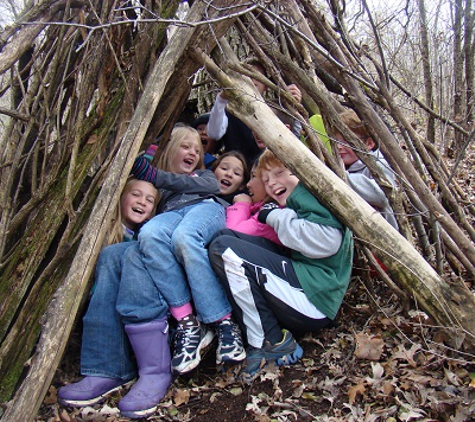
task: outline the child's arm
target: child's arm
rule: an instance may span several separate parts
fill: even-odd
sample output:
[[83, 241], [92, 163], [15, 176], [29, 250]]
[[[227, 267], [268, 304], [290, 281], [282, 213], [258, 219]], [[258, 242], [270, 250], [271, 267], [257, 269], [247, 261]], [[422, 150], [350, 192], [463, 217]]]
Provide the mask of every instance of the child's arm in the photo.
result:
[[228, 118], [225, 111], [228, 101], [219, 94], [216, 98], [215, 104], [213, 106], [210, 113], [209, 120], [207, 126], [207, 133], [209, 137], [213, 139], [220, 140], [225, 134], [227, 130], [228, 126]]
[[213, 172], [209, 170], [200, 170], [191, 175], [177, 174], [163, 171], [152, 166], [143, 156], [139, 156], [135, 160], [131, 173], [140, 180], [146, 180], [154, 184], [157, 188], [161, 188], [175, 192], [193, 193], [202, 194], [210, 194], [217, 195], [220, 193], [219, 188], [219, 184]]
[[258, 213], [260, 209], [259, 204], [252, 204], [244, 202], [238, 202], [232, 205], [231, 205], [226, 208], [226, 227], [235, 231], [253, 236], [262, 237], [280, 245], [282, 244], [273, 228], [266, 224], [258, 221]]
[[314, 223], [298, 217], [296, 212], [288, 207], [283, 209], [264, 210], [259, 213], [259, 221], [264, 222], [274, 229], [283, 245], [289, 248], [299, 252], [312, 259], [318, 259], [328, 257], [333, 255], [339, 250], [343, 237], [342, 231], [334, 227]]
[[[369, 173], [367, 167], [364, 172], [347, 172], [348, 180], [351, 187], [356, 192], [371, 205], [381, 211], [390, 204], [384, 192], [378, 184]], [[395, 184], [394, 175], [384, 159], [380, 159], [376, 162], [382, 170], [389, 182], [394, 186]]]
[[375, 180], [363, 174], [359, 173], [347, 173], [349, 183], [353, 190], [357, 193], [367, 202], [374, 207], [379, 210], [383, 210], [388, 204], [388, 200], [385, 194]]
[[226, 227], [230, 229], [239, 231], [236, 227], [245, 222], [250, 218], [251, 214], [251, 203], [243, 202], [238, 202], [232, 205], [231, 205], [226, 208]]
[[163, 171], [161, 170], [157, 170], [157, 181], [155, 184], [157, 188], [161, 188], [175, 192], [219, 195], [220, 191], [218, 182], [213, 172], [209, 170], [200, 170], [190, 175], [177, 174]]

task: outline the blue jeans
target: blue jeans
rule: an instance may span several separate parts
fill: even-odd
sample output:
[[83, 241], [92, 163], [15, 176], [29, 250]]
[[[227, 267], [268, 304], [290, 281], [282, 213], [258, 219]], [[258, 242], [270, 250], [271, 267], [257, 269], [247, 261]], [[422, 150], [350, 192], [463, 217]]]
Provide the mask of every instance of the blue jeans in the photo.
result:
[[[210, 264], [206, 247], [216, 232], [225, 227], [225, 210], [223, 206], [213, 201], [202, 201], [202, 202], [157, 215], [143, 226], [139, 234], [139, 250], [129, 248], [125, 254], [122, 281], [122, 286], [133, 286], [134, 290], [147, 292], [151, 290], [148, 284], [152, 281], [170, 307], [178, 307], [193, 301], [198, 318], [205, 323], [214, 323], [232, 311], [222, 286]], [[137, 312], [137, 306], [143, 306], [142, 301], [137, 299], [130, 288], [129, 296], [120, 297], [118, 309], [123, 316], [130, 316]]]
[[[83, 320], [83, 332], [81, 354], [81, 373], [85, 375], [109, 377], [127, 380], [136, 377], [136, 364], [131, 354], [131, 350], [126, 333], [123, 328], [125, 324], [139, 323], [161, 318], [167, 315], [168, 307], [152, 282], [148, 291], [141, 290], [140, 294], [147, 299], [132, 317], [128, 316], [124, 317], [120, 313], [120, 297], [129, 294], [130, 287], [122, 283], [123, 263], [128, 251], [138, 250], [138, 242], [133, 241], [110, 245], [101, 250], [96, 268], [95, 288], [86, 313]], [[149, 297], [153, 298], [154, 307], [152, 312], [147, 305], [153, 301]]]

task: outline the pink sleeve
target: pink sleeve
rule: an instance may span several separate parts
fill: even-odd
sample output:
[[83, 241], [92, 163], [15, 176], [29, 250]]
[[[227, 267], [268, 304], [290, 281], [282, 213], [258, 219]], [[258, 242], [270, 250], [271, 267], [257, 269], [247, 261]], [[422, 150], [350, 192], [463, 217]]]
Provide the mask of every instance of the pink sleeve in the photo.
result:
[[226, 208], [227, 210], [226, 227], [239, 232], [253, 236], [263, 237], [280, 245], [281, 244], [276, 233], [272, 227], [258, 221], [257, 217], [260, 207], [252, 207], [254, 212], [251, 216], [251, 204], [245, 203], [237, 203]]
[[235, 231], [235, 227], [244, 221], [248, 220], [251, 215], [251, 206], [252, 204], [244, 202], [239, 202], [226, 207], [226, 227]]

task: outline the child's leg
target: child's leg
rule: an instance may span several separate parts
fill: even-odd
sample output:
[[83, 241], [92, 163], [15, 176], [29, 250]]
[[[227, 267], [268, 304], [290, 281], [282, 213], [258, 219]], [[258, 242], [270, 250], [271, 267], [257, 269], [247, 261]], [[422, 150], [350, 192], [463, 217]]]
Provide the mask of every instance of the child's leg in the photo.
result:
[[101, 251], [96, 268], [94, 292], [83, 320], [83, 332], [81, 354], [81, 373], [84, 375], [101, 376], [128, 380], [134, 377], [136, 373], [135, 363], [130, 354], [130, 346], [126, 336], [120, 316], [115, 309], [120, 285], [121, 262], [126, 250], [136, 242], [124, 242], [106, 247]]
[[161, 319], [166, 317], [168, 313], [168, 305], [166, 301], [150, 276], [144, 265], [143, 259], [138, 242], [135, 242], [125, 251], [122, 262], [122, 269], [121, 280], [117, 300], [116, 308], [121, 317], [122, 323], [126, 325], [131, 324], [139, 324]]
[[118, 389], [123, 384], [134, 377], [136, 373], [136, 367], [135, 362], [131, 355], [130, 347], [120, 316], [116, 310], [116, 302], [119, 290], [122, 258], [127, 248], [131, 246], [134, 242], [125, 242], [108, 246], [101, 251], [96, 268], [96, 276], [94, 290], [88, 309], [84, 317], [81, 356], [81, 373], [86, 376], [81, 381], [61, 387], [58, 392], [58, 400], [62, 405], [79, 407], [88, 406], [103, 401], [108, 394]]
[[247, 339], [250, 345], [259, 348], [267, 341], [273, 344], [281, 340], [282, 336], [280, 324], [301, 331], [315, 331], [326, 326], [330, 322], [307, 298], [299, 283], [290, 259], [275, 252], [275, 248], [270, 245], [271, 250], [259, 239], [242, 234], [230, 232], [216, 238], [210, 246], [209, 251], [211, 262], [215, 270], [222, 281], [235, 311], [235, 316], [247, 334]]
[[290, 260], [286, 257], [274, 252], [275, 247], [265, 248], [260, 240], [256, 242], [254, 237], [231, 233], [218, 236], [209, 247], [210, 261], [223, 283], [233, 306], [235, 316], [246, 333], [250, 346], [247, 353], [247, 362], [242, 374], [244, 381], [252, 381], [262, 366], [262, 360], [279, 364], [292, 364], [302, 357], [303, 351], [289, 331], [281, 329], [279, 324], [303, 331], [315, 330], [326, 326], [330, 320], [311, 304], [300, 286]]
[[[143, 286], [146, 280], [153, 280], [155, 286], [169, 305], [172, 313], [178, 320], [178, 324], [174, 339], [174, 351], [172, 361], [172, 369], [179, 373], [189, 372], [200, 363], [200, 350], [208, 345], [214, 337], [213, 333], [199, 323], [191, 312], [191, 294], [189, 285], [194, 286], [193, 280], [199, 278], [205, 281], [211, 279], [211, 283], [205, 283], [209, 291], [203, 292], [214, 307], [208, 306], [209, 314], [199, 314], [205, 322], [212, 322], [229, 313], [231, 309], [220, 284], [210, 266], [205, 245], [219, 228], [224, 227], [224, 210], [222, 206], [213, 202], [206, 202], [158, 215], [144, 226], [139, 235], [140, 254], [128, 255], [128, 264], [123, 275], [130, 280], [126, 285], [133, 286], [133, 280]], [[190, 262], [192, 280], [188, 280], [183, 266]], [[192, 215], [187, 215], [198, 207], [202, 210]], [[143, 294], [130, 291], [131, 296], [143, 296]], [[198, 310], [202, 306], [195, 303]], [[126, 315], [122, 307], [121, 314]], [[145, 285], [144, 292], [149, 289]], [[143, 309], [139, 315], [145, 314]], [[140, 312], [136, 308], [134, 312]]]
[[[180, 226], [183, 219], [184, 211], [180, 210], [177, 211], [170, 211], [157, 215], [142, 227], [139, 234], [139, 242], [140, 256], [137, 261], [132, 262], [131, 269], [126, 268], [123, 275], [131, 279], [135, 279], [139, 281], [144, 278], [153, 280], [153, 282], [170, 307], [179, 307], [191, 302], [191, 295], [185, 272], [175, 256], [172, 243], [172, 238], [176, 229]], [[140, 260], [144, 265], [140, 265]]]
[[186, 213], [178, 226], [175, 230], [172, 237], [172, 249], [177, 259], [184, 267], [196, 311], [201, 321], [208, 323], [216, 322], [231, 312], [231, 308], [220, 282], [210, 264], [206, 247], [217, 231], [223, 228], [225, 223], [225, 211], [222, 206], [214, 202], [205, 201], [185, 208]]
[[[181, 223], [174, 232], [172, 240], [173, 249], [179, 262], [184, 266], [186, 272], [196, 311], [201, 320], [206, 323], [212, 323], [218, 338], [218, 345], [216, 353], [216, 360], [218, 364], [222, 362], [238, 362], [244, 360], [246, 354], [242, 342], [240, 330], [236, 324], [230, 319], [231, 307], [221, 284], [210, 265], [206, 246], [214, 236], [218, 230], [223, 228], [225, 223], [225, 212], [222, 206], [213, 202], [206, 201], [186, 208], [186, 214]], [[182, 358], [190, 353], [176, 353], [177, 367], [183, 367]], [[199, 347], [197, 347], [198, 352], [191, 360], [197, 365], [199, 361]], [[192, 337], [184, 332], [182, 336], [192, 343]], [[187, 321], [188, 326], [187, 331], [192, 332], [192, 321]], [[198, 332], [198, 328], [194, 327], [195, 332]]]

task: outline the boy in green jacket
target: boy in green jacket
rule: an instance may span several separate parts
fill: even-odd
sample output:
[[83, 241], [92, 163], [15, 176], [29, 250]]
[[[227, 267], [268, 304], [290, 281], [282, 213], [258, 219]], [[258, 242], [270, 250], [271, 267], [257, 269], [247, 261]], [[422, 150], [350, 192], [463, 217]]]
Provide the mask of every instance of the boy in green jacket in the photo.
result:
[[288, 329], [300, 332], [317, 331], [331, 324], [341, 304], [349, 283], [353, 257], [353, 243], [351, 231], [340, 223], [327, 208], [322, 205], [276, 157], [271, 151], [266, 150], [259, 160], [258, 172], [264, 183], [267, 195], [276, 202], [259, 212], [259, 220], [272, 226], [288, 253], [282, 253], [274, 243], [261, 238], [246, 235], [225, 229], [214, 239], [209, 248], [210, 261], [223, 284], [232, 305], [234, 314], [249, 344], [246, 365], [242, 372], [242, 378], [249, 382], [255, 378], [261, 369], [263, 361], [286, 365], [296, 363], [304, 353]]

